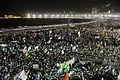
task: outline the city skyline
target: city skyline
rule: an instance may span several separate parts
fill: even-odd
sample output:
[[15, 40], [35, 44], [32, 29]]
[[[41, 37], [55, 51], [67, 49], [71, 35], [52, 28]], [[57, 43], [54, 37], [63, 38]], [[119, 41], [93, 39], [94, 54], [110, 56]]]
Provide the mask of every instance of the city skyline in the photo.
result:
[[[12, 0], [10, 1], [6, 0], [2, 0], [0, 10], [1, 10], [1, 14], [7, 14], [5, 13], [15, 14], [27, 12], [63, 12], [67, 10], [69, 10], [75, 12], [91, 12], [93, 7], [100, 9], [102, 11], [106, 11], [110, 9], [115, 9], [115, 11], [119, 12], [120, 10], [119, 11], [120, 5], [119, 7], [120, 2], [119, 4], [120, 1], [118, 0], [98, 0], [100, 1], [96, 0], [88, 0], [90, 1], [86, 0], [55, 0], [57, 1], [53, 0], [49, 1], [51, 0], [24, 0], [26, 1], [22, 0]], [[112, 4], [108, 7], [106, 7], [107, 4]]]

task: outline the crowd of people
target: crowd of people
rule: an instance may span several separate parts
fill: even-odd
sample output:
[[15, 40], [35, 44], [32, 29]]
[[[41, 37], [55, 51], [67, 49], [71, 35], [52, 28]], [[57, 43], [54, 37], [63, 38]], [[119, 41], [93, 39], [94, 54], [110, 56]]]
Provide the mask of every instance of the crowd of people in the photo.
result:
[[[15, 76], [24, 70], [25, 71], [27, 76], [27, 80], [35, 80], [38, 75], [39, 75], [40, 80], [60, 80], [63, 76], [63, 74], [59, 74], [58, 72], [59, 68], [58, 64], [65, 63], [63, 62], [68, 61], [73, 58], [75, 59], [74, 63], [71, 66], [71, 71], [73, 71], [73, 73], [70, 77], [71, 80], [119, 80], [119, 61], [120, 45], [119, 47], [120, 41], [120, 36], [119, 29], [115, 30], [111, 28], [107, 29], [103, 28], [97, 28], [99, 27], [93, 28], [88, 28], [80, 27], [78, 28], [67, 28], [61, 29], [63, 28], [57, 29], [44, 29], [29, 31], [23, 31], [14, 33], [11, 33], [0, 35], [0, 80], [20, 80], [15, 78]], [[78, 79], [75, 79], [75, 77], [78, 77]]]

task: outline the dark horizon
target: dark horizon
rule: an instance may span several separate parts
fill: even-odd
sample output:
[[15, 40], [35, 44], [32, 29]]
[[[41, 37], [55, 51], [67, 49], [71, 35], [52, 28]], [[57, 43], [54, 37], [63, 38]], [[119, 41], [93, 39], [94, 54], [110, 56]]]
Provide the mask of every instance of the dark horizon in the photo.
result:
[[[100, 12], [104, 11], [102, 12], [109, 10], [109, 9], [113, 9], [117, 12], [119, 12], [120, 10], [119, 11], [120, 7], [120, 1], [118, 0], [98, 0], [100, 1], [94, 0], [88, 0], [90, 1], [86, 0], [50, 0], [52, 1], [48, 0], [24, 0], [26, 1], [22, 0], [12, 0], [10, 1], [6, 0], [2, 0], [0, 4], [1, 5], [0, 7], [0, 11], [1, 11], [0, 15], [7, 14], [17, 14], [29, 12], [63, 12], [67, 10], [70, 10], [74, 12], [91, 12], [92, 10], [92, 8], [96, 7], [102, 11]], [[112, 4], [109, 7], [105, 8], [102, 7], [108, 4]]]

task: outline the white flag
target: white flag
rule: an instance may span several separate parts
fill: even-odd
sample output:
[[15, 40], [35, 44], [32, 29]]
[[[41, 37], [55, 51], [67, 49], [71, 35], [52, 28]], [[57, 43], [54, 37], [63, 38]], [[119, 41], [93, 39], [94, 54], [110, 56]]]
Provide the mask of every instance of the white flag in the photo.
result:
[[28, 72], [26, 75], [24, 70], [22, 71], [14, 77], [14, 80], [20, 80], [18, 79], [26, 80], [27, 78], [27, 77]]
[[27, 77], [24, 70], [21, 72], [20, 71], [20, 76], [19, 76], [22, 80], [26, 80], [27, 78]]
[[15, 77], [14, 75], [14, 80], [19, 80], [19, 76], [18, 73]]
[[35, 46], [35, 48], [33, 49], [38, 50], [39, 46]]
[[79, 62], [83, 65], [87, 63], [85, 62], [80, 60]]
[[120, 71], [118, 77], [117, 75], [117, 80], [120, 80]]
[[8, 45], [6, 44], [0, 44], [1, 47], [6, 47]]
[[82, 71], [82, 80], [86, 80], [85, 79]]
[[78, 33], [79, 38], [81, 35], [80, 30]]
[[103, 78], [100, 80], [105, 80]]
[[29, 46], [28, 49], [29, 52], [31, 50], [31, 46]]
[[113, 69], [112, 72], [113, 75], [115, 75], [115, 69]]
[[75, 58], [73, 57], [72, 59], [68, 61], [68, 64], [72, 64], [71, 65], [75, 62]]
[[22, 49], [23, 53], [25, 53], [27, 52], [27, 47], [25, 46], [23, 50]]
[[70, 71], [69, 76], [71, 77], [74, 73], [74, 71]]

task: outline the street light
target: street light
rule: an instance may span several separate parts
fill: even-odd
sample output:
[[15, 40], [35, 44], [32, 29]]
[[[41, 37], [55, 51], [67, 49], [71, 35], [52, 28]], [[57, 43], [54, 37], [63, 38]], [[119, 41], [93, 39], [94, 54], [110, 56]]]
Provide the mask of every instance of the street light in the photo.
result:
[[46, 14], [43, 16], [46, 18], [48, 18], [48, 15]]
[[43, 15], [39, 14], [39, 18], [42, 18], [42, 16]]
[[51, 18], [55, 18], [55, 14], [53, 14], [52, 13]]
[[27, 18], [31, 18], [29, 12], [27, 15]]
[[56, 18], [60, 18], [60, 14], [58, 14], [57, 13]]
[[33, 13], [32, 18], [35, 18], [37, 16], [34, 14]]

